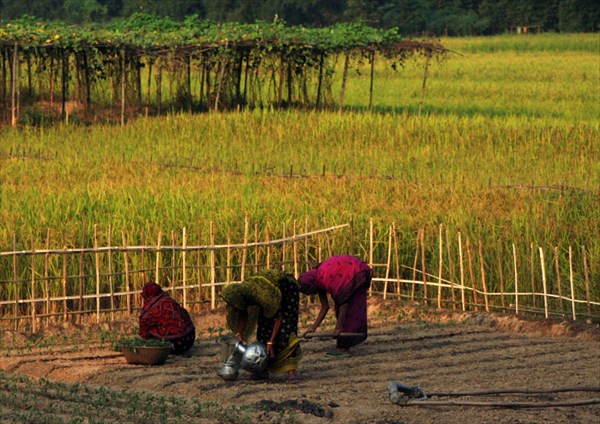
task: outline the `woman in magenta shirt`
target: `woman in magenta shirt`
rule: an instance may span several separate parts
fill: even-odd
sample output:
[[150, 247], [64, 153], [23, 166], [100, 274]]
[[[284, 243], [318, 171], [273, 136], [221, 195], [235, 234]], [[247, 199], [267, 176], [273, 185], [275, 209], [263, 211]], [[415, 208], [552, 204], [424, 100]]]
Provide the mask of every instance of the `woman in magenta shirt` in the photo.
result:
[[338, 337], [336, 349], [326, 353], [331, 356], [348, 356], [350, 348], [364, 341], [367, 337], [367, 293], [370, 286], [372, 275], [372, 268], [359, 258], [347, 255], [340, 255], [331, 257], [300, 276], [298, 280], [301, 287], [300, 291], [306, 294], [318, 293], [321, 303], [321, 308], [313, 324], [306, 330], [305, 334], [316, 330], [326, 315], [329, 309], [327, 294], [331, 296], [334, 302], [337, 321], [334, 334], [339, 336], [340, 333], [361, 333], [361, 336]]

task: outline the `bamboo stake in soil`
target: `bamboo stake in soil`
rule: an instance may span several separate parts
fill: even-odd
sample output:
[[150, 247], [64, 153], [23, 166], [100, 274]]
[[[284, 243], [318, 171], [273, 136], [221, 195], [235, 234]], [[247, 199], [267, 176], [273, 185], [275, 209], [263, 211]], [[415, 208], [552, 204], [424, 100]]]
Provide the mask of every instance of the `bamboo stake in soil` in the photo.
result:
[[293, 247], [294, 277], [298, 278], [299, 274], [298, 257], [298, 244], [296, 239], [297, 235], [297, 222], [295, 219], [293, 222]]
[[[187, 264], [186, 260], [187, 250], [187, 238], [186, 227], [183, 227], [182, 232], [182, 278], [183, 294], [182, 292], [183, 300], [183, 307], [187, 309]], [[191, 89], [189, 92], [191, 96]]]
[[422, 229], [421, 234], [421, 263], [422, 267], [423, 287], [423, 294], [424, 304], [426, 305], [428, 304], [427, 287], [427, 280], [425, 256], [425, 229]]
[[15, 252], [13, 255], [13, 271], [14, 291], [14, 324], [15, 322], [14, 330], [17, 331], [19, 326], [19, 286], [17, 282], [17, 257], [16, 253], [17, 249], [16, 233], [13, 233], [13, 252]]
[[36, 332], [36, 320], [35, 287], [35, 273], [36, 275], [35, 266], [35, 242], [36, 241], [32, 240], [31, 259], [31, 313], [32, 323], [31, 327], [32, 329], [32, 333]]
[[399, 299], [401, 295], [401, 281], [400, 283], [401, 277], [400, 269], [399, 250], [399, 246], [395, 223], [393, 223], [393, 228], [394, 228], [393, 232], [394, 248], [394, 258], [396, 266], [395, 269], [397, 280], [397, 293]]
[[588, 267], [586, 249], [584, 244], [582, 247], [584, 270], [586, 293], [587, 313], [591, 315], [590, 296], [590, 291], [589, 274]]
[[50, 235], [51, 231], [50, 228], [47, 228], [46, 245], [46, 249], [47, 251], [44, 256], [44, 282], [45, 302], [45, 306], [44, 310], [46, 315], [48, 315], [48, 320], [47, 318], [46, 325], [50, 324], [49, 323], [50, 306], [49, 283], [49, 251], [48, 253], [50, 242]]
[[388, 284], [388, 280], [390, 272], [392, 252], [392, 243], [393, 223], [391, 227], [390, 225], [388, 241], [388, 249], [386, 265], [385, 280], [384, 285], [383, 300], [387, 299]]
[[157, 284], [161, 284], [160, 275], [161, 252], [160, 251], [162, 244], [162, 233], [159, 229], [157, 241], [156, 257], [155, 264], [155, 281]]
[[480, 260], [481, 276], [482, 284], [484, 295], [485, 308], [486, 312], [489, 312], [489, 304], [487, 287], [485, 275], [484, 258], [483, 253], [482, 242], [480, 238], [479, 240], [479, 252]]
[[110, 300], [111, 314], [110, 312], [111, 321], [114, 321], [115, 300], [114, 295], [114, 290], [112, 264], [112, 224], [108, 224], [108, 233], [107, 237], [108, 245], [108, 258], [109, 280]]
[[499, 275], [500, 282], [501, 304], [502, 308], [506, 307], [505, 306], [504, 289], [504, 284], [503, 271], [501, 258], [502, 250], [502, 245], [499, 241], [498, 245], [497, 254], [497, 259]]
[[466, 243], [467, 255], [470, 277], [472, 290], [475, 307], [475, 311], [479, 311], [479, 303], [477, 293], [475, 286], [475, 279], [473, 269], [472, 258], [471, 247], [469, 238], [467, 238]]
[[546, 274], [545, 269], [544, 256], [542, 247], [538, 247], [539, 249], [541, 267], [542, 279], [543, 289], [544, 301], [544, 305], [545, 317], [547, 320], [549, 316], [548, 307], [547, 289], [546, 278]]
[[411, 301], [415, 302], [413, 301], [415, 300], [416, 280], [416, 275], [419, 256], [420, 241], [421, 235], [421, 229], [419, 229], [418, 232], [416, 239], [416, 247], [414, 261], [412, 271], [413, 269], [412, 279], [413, 283], [411, 289]]
[[438, 308], [441, 308], [442, 288], [442, 280], [443, 258], [443, 241], [442, 236], [443, 232], [442, 225], [441, 223], [439, 226], [439, 249], [438, 256], [439, 254], [438, 269], [438, 285], [437, 302]]
[[230, 227], [228, 227], [227, 232], [227, 243], [228, 245], [226, 251], [226, 280], [227, 284], [229, 284], [231, 280], [231, 231]]
[[[371, 217], [369, 220], [369, 263], [372, 267], [373, 265], [373, 259], [374, 255], [373, 248], [373, 220]], [[371, 284], [369, 290], [369, 296], [372, 296], [373, 284]]]
[[255, 244], [254, 253], [254, 273], [257, 273], [259, 268], [259, 256], [260, 250], [258, 246], [259, 238], [259, 233], [258, 224], [259, 223], [255, 222], [254, 231], [254, 240]]
[[266, 238], [267, 248], [266, 246], [267, 250], [266, 255], [267, 255], [266, 260], [266, 264], [267, 268], [270, 268], [271, 264], [271, 256], [270, 237], [270, 233], [268, 225], [267, 224], [265, 238]]
[[518, 315], [519, 313], [519, 304], [518, 283], [518, 277], [517, 264], [517, 260], [516, 247], [514, 243], [512, 245], [513, 254], [514, 272], [514, 277], [515, 283], [514, 281], [515, 289], [515, 314]]
[[94, 236], [93, 234], [94, 240], [95, 260], [96, 282], [96, 323], [100, 323], [100, 274], [99, 253], [98, 249], [97, 228], [97, 224], [94, 224]]
[[132, 296], [131, 291], [132, 289], [130, 279], [129, 270], [129, 266], [128, 253], [126, 249], [127, 243], [125, 232], [123, 229], [121, 232], [122, 237], [123, 253], [123, 257], [125, 273], [125, 285], [127, 293], [126, 300], [127, 310], [128, 314], [132, 314]]
[[572, 248], [573, 247], [569, 246], [569, 262], [570, 282], [571, 294], [572, 316], [573, 320], [576, 320], [576, 306], [575, 302], [574, 281], [573, 271], [572, 254]]
[[[214, 310], [216, 307], [216, 265], [215, 250], [211, 249], [210, 253], [211, 271], [211, 310]], [[210, 235], [211, 245], [214, 246], [215, 244], [215, 229], [214, 222], [211, 221], [210, 226]]]
[[[63, 320], [67, 321], [67, 314], [68, 310], [67, 303], [67, 253], [62, 253], [62, 278], [63, 300]], [[66, 242], [64, 235], [63, 236], [63, 251], [66, 252], [67, 249]]]
[[559, 259], [559, 255], [558, 246], [555, 246], [554, 249], [555, 268], [556, 276], [557, 286], [559, 301], [560, 310], [562, 313], [564, 309], [563, 305], [563, 301], [561, 283], [560, 274]]
[[449, 232], [447, 228], [445, 234], [445, 239], [447, 250], [448, 265], [449, 269], [451, 290], [452, 309], [456, 311], [455, 285], [455, 278], [456, 278], [454, 269], [453, 258], [451, 254], [451, 246], [449, 240]]
[[245, 215], [244, 222], [244, 247], [242, 251], [241, 275], [241, 281], [244, 281], [245, 277], [246, 264], [247, 260], [248, 252], [248, 247], [249, 226], [249, 222], [248, 217], [249, 216]]
[[464, 266], [462, 246], [462, 235], [460, 231], [458, 233], [458, 238], [459, 260], [460, 275], [461, 293], [461, 300], [462, 310], [466, 312], [465, 289], [464, 270]]

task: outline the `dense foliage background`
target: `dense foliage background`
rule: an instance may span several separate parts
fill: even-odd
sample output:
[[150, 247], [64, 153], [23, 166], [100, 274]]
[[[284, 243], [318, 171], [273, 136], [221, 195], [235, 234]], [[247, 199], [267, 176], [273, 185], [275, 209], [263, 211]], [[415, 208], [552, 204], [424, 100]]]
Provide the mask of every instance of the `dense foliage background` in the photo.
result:
[[600, 8], [592, 1], [582, 0], [326, 0], [96, 0], [0, 0], [0, 20], [15, 19], [26, 14], [45, 19], [57, 19], [75, 23], [104, 21], [126, 17], [138, 12], [167, 16], [180, 21], [186, 16], [196, 14], [200, 17], [219, 22], [232, 21], [248, 23], [258, 20], [272, 21], [276, 19], [292, 25], [319, 27], [341, 22], [353, 22], [360, 21], [371, 26], [387, 28], [398, 27], [402, 34], [453, 35], [497, 34], [526, 26], [535, 31], [583, 32], [598, 31], [600, 23]]

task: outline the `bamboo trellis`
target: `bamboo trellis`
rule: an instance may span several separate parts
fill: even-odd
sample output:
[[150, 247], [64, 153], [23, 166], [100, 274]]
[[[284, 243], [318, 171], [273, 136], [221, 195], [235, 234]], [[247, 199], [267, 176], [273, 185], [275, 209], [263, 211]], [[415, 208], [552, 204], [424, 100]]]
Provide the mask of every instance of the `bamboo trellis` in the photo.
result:
[[[112, 245], [110, 227], [106, 246], [100, 246], [97, 227], [94, 227], [93, 247], [67, 248], [63, 235], [64, 247], [50, 250], [50, 230], [46, 237], [45, 249], [37, 249], [33, 242], [29, 250], [16, 250], [16, 236], [12, 251], [0, 252], [0, 266], [11, 279], [0, 280], [0, 322], [11, 322], [16, 330], [23, 325], [34, 332], [42, 325], [50, 322], [92, 316], [99, 323], [105, 320], [114, 320], [116, 313], [134, 314], [141, 304], [141, 288], [147, 280], [157, 281], [188, 309], [207, 302], [212, 310], [218, 306], [220, 287], [243, 281], [244, 277], [263, 268], [285, 268], [297, 276], [332, 254], [354, 253], [341, 251], [329, 235], [352, 225], [343, 224], [312, 231], [299, 232], [295, 221], [290, 237], [284, 224], [281, 238], [273, 238], [268, 228], [264, 232], [264, 241], [260, 241], [258, 223], [254, 228], [254, 236], [251, 242], [249, 222], [245, 218], [243, 243], [232, 243], [229, 229], [226, 244], [217, 244], [215, 224], [210, 225], [209, 244], [189, 245], [186, 227], [181, 231], [181, 244], [175, 244], [175, 235], [171, 233], [171, 245], [163, 245], [164, 235], [159, 232], [155, 245], [145, 245], [146, 236], [142, 233], [142, 246], [128, 246], [124, 231], [120, 245]], [[559, 317], [576, 320], [586, 317], [599, 318], [600, 310], [597, 285], [590, 281], [590, 261], [585, 247], [564, 249], [552, 248], [553, 264], [547, 268], [544, 247], [538, 246], [538, 259], [532, 264], [518, 264], [517, 245], [513, 244], [509, 259], [496, 256], [490, 261], [481, 240], [473, 243], [459, 232], [453, 237], [440, 225], [434, 243], [426, 242], [425, 229], [417, 231], [414, 259], [400, 256], [396, 223], [377, 232], [371, 219], [366, 237], [367, 250], [358, 255], [369, 261], [375, 272], [369, 294], [386, 298], [406, 299], [439, 308], [494, 311], [518, 314], [539, 314], [546, 318]], [[527, 269], [540, 270], [531, 280], [542, 280], [542, 292], [537, 291], [535, 284], [524, 284]], [[492, 262], [505, 270], [497, 272], [501, 281], [492, 281], [489, 277]], [[361, 243], [352, 230], [352, 243]], [[435, 275], [428, 271], [436, 268], [434, 262], [438, 267]], [[560, 287], [566, 279], [570, 287]], [[474, 249], [479, 257], [472, 259]]]

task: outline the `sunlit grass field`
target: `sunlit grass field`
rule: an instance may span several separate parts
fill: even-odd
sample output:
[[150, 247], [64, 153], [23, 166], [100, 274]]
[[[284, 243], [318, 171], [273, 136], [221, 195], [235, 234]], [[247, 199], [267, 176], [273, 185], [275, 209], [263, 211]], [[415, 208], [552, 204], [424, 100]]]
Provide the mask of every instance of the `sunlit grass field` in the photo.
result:
[[179, 115], [136, 120], [123, 127], [110, 125], [3, 128], [0, 133], [0, 251], [12, 250], [15, 234], [17, 246], [28, 249], [33, 239], [43, 244], [49, 227], [61, 246], [65, 239], [79, 245], [83, 229], [89, 237], [93, 225], [127, 231], [130, 243], [139, 242], [143, 230], [147, 234], [201, 228], [214, 221], [222, 239], [228, 226], [234, 239], [241, 240], [245, 216], [262, 227], [308, 221], [312, 227], [353, 221], [357, 234], [364, 235], [370, 217], [382, 230], [394, 221], [401, 232], [400, 243], [407, 258], [414, 254], [414, 240], [419, 227], [434, 236], [440, 224], [492, 246], [514, 242], [547, 246], [587, 246], [592, 277], [598, 278], [600, 219], [600, 58], [598, 34], [566, 35], [541, 35], [441, 40], [452, 52], [443, 62], [431, 62], [422, 111], [418, 115], [424, 60], [411, 60], [397, 71], [377, 61], [372, 111], [368, 111], [369, 89], [368, 65], [350, 74], [343, 112], [257, 111]]

